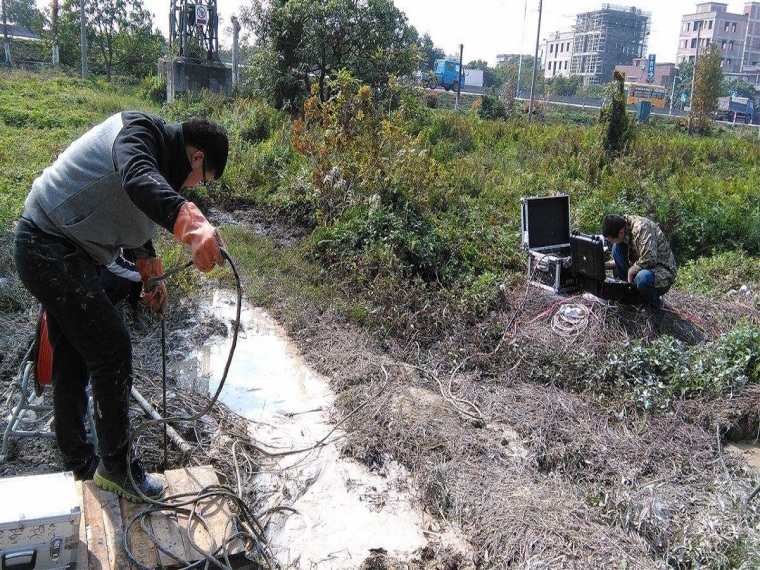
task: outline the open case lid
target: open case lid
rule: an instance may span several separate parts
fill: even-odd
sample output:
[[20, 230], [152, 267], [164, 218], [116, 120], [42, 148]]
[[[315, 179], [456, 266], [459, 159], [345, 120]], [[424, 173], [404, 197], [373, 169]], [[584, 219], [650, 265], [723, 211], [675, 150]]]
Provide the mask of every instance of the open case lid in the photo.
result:
[[530, 197], [521, 199], [522, 221], [522, 246], [528, 249], [533, 250], [550, 247], [570, 246], [570, 208], [568, 195], [558, 195], [545, 197]]
[[605, 265], [604, 246], [602, 238], [596, 235], [590, 235], [577, 232], [573, 232], [571, 239], [571, 253], [573, 261], [573, 274], [580, 275], [594, 280], [600, 282], [604, 282], [606, 276]]

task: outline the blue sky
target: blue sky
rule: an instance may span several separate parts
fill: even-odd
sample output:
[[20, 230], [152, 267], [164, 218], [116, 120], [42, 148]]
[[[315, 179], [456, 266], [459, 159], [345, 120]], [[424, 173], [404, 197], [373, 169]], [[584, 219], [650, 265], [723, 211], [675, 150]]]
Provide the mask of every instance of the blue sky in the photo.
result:
[[[464, 44], [463, 57], [465, 62], [480, 58], [495, 66], [497, 53], [533, 53], [535, 48], [539, 0], [406, 0], [394, 0], [396, 6], [406, 14], [410, 23], [421, 33], [429, 33], [435, 44], [450, 54], [458, 54], [460, 44]], [[696, 11], [696, 3], [692, 0], [636, 0], [632, 1], [604, 2], [622, 6], [634, 6], [652, 14], [652, 29], [649, 41], [649, 53], [655, 53], [658, 62], [674, 62], [677, 45], [681, 16]], [[549, 32], [571, 28], [576, 13], [600, 8], [603, 2], [591, 0], [543, 0], [541, 30], [542, 40]], [[223, 31], [229, 24], [229, 16], [237, 14], [247, 2], [239, 0], [216, 0], [221, 17], [220, 41], [229, 46], [230, 39], [225, 40]], [[154, 13], [156, 25], [168, 36], [168, 14], [171, 0], [144, 0], [145, 7]], [[743, 13], [744, 0], [724, 0], [730, 12]]]

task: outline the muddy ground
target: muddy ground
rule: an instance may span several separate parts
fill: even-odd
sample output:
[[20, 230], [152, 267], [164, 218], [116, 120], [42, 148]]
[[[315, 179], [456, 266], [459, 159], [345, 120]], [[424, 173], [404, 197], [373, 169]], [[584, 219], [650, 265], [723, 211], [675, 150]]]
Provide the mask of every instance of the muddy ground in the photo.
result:
[[[334, 416], [350, 434], [343, 451], [377, 470], [392, 457], [411, 471], [420, 504], [444, 526], [455, 528], [472, 546], [466, 553], [436, 546], [435, 541], [405, 566], [374, 552], [362, 563], [364, 568], [695, 568], [760, 567], [757, 505], [750, 497], [759, 476], [740, 455], [726, 450], [728, 438], [749, 438], [757, 429], [760, 391], [754, 384], [726, 398], [680, 400], [664, 413], [637, 413], [633, 407], [610, 408], [604, 400], [605, 386], [589, 386], [590, 371], [624, 343], [670, 336], [690, 345], [710, 341], [740, 322], [760, 324], [755, 303], [695, 298], [672, 291], [666, 298], [666, 310], [655, 314], [597, 302], [587, 297], [564, 298], [520, 282], [504, 291], [504, 310], [492, 312], [479, 323], [446, 328], [434, 341], [376, 339], [370, 332], [334, 313], [280, 299], [266, 310], [281, 320], [311, 367], [329, 378], [338, 398]], [[0, 291], [0, 389], [5, 407], [12, 382], [33, 333], [35, 310], [30, 299], [18, 291], [9, 258], [9, 237], [0, 244], [0, 274], [5, 280]], [[176, 427], [188, 441], [198, 442], [203, 450], [187, 458], [170, 446], [169, 466], [211, 463], [232, 482], [236, 478], [224, 443], [245, 433], [245, 424], [219, 405], [193, 425]], [[160, 341], [156, 324], [143, 310], [138, 321], [124, 308], [135, 344], [135, 385], [158, 407], [160, 399]], [[219, 322], [194, 316], [196, 300], [175, 301], [167, 317], [168, 343], [178, 355], [220, 329]], [[60, 471], [60, 459], [52, 441], [27, 439], [14, 444], [0, 476]], [[287, 249], [299, 240], [299, 230], [268, 222], [259, 212], [237, 212], [230, 217]], [[207, 401], [170, 387], [170, 414], [201, 410]], [[154, 428], [139, 443], [150, 470], [161, 467], [160, 436]], [[557, 322], [556, 314], [570, 303], [583, 317], [568, 326]], [[250, 460], [242, 477], [247, 482], [256, 466], [258, 449], [253, 441], [244, 449]], [[253, 490], [246, 486], [245, 499], [255, 506]]]

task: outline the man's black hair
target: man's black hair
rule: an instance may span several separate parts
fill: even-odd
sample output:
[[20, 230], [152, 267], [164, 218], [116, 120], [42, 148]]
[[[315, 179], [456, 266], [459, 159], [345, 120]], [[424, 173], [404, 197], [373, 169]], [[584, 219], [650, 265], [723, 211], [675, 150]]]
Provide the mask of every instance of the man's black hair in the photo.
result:
[[204, 153], [206, 164], [205, 168], [214, 172], [214, 178], [219, 179], [222, 175], [227, 162], [229, 147], [228, 136], [224, 127], [219, 123], [202, 118], [195, 118], [182, 123], [184, 143], [195, 147]]
[[604, 217], [602, 224], [602, 236], [606, 238], [616, 238], [620, 232], [626, 225], [626, 219], [619, 215], [609, 214]]

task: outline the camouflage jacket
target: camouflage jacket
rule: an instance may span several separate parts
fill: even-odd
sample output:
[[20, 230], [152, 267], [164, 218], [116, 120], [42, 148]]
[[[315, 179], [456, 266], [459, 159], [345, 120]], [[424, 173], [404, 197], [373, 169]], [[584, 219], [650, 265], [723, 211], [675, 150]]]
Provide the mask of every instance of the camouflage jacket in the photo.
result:
[[628, 263], [637, 272], [643, 269], [653, 270], [655, 279], [654, 285], [658, 288], [671, 286], [675, 280], [677, 272], [676, 262], [667, 239], [657, 224], [647, 218], [631, 215], [626, 215], [625, 241], [628, 245]]

